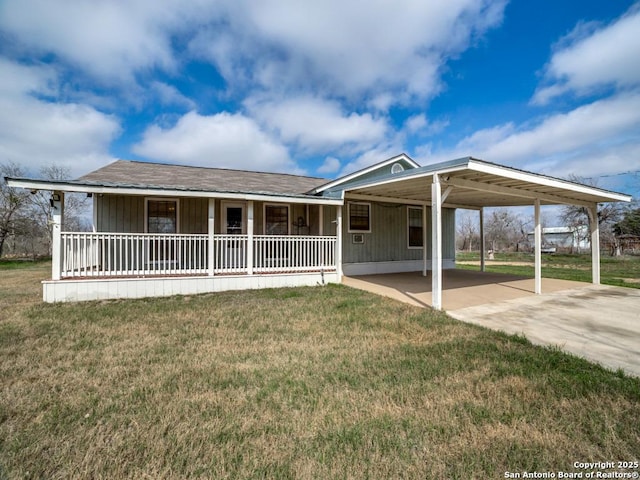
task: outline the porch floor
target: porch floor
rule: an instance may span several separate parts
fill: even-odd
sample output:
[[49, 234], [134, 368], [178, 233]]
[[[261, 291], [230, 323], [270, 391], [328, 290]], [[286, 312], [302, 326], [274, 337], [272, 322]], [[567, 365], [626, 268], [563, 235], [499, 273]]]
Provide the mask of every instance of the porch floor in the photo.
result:
[[[445, 269], [443, 273], [443, 290], [442, 297], [444, 310], [456, 310], [464, 308], [509, 300], [534, 295], [534, 279], [504, 274], [454, 269]], [[427, 277], [423, 277], [421, 272], [385, 274], [343, 277], [343, 284], [393, 298], [417, 306], [431, 306], [431, 271]], [[542, 293], [548, 293], [590, 286], [588, 283], [546, 278], [542, 278]]]

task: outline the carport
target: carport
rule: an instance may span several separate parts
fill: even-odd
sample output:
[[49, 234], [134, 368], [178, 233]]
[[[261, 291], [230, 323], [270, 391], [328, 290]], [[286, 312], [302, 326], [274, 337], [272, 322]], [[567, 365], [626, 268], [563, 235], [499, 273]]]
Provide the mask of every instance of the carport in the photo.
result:
[[[590, 218], [590, 232], [592, 249], [592, 284], [600, 284], [600, 262], [599, 231], [597, 212], [598, 203], [611, 202], [631, 202], [630, 196], [556, 178], [502, 166], [470, 157], [404, 171], [383, 179], [360, 182], [347, 186], [344, 191], [344, 199], [397, 203], [431, 207], [431, 226], [427, 225], [426, 208], [423, 208], [423, 238], [427, 238], [427, 228], [431, 227], [431, 256], [432, 260], [431, 297], [431, 306], [436, 309], [443, 309], [442, 226], [442, 208], [460, 208], [478, 211], [480, 222], [481, 250], [481, 271], [485, 271], [484, 258], [485, 247], [483, 210], [488, 207], [505, 207], [534, 206], [535, 253], [533, 290], [535, 294], [541, 294], [543, 290], [541, 270], [541, 246], [542, 242], [541, 205], [577, 205], [585, 208]], [[424, 251], [422, 276], [427, 276], [427, 247]]]

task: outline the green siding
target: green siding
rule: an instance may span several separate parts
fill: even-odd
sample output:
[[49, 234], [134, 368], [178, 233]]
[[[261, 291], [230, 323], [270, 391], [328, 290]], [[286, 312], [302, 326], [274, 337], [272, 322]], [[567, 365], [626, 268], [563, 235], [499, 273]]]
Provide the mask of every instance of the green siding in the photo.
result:
[[[343, 233], [344, 237], [343, 248], [343, 263], [352, 263], [422, 260], [423, 252], [420, 248], [408, 248], [407, 206], [399, 204], [371, 203], [371, 233], [363, 233], [364, 243], [360, 244], [353, 243], [353, 233], [348, 233], [348, 205], [344, 206]], [[443, 209], [442, 221], [443, 243], [443, 259], [455, 259], [455, 209]], [[431, 209], [427, 206], [427, 258], [431, 259]]]

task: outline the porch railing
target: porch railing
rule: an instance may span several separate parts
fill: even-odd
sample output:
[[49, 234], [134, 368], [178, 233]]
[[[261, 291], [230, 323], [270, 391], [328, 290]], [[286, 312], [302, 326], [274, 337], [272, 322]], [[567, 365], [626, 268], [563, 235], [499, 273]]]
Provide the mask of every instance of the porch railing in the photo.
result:
[[154, 234], [75, 232], [61, 232], [61, 277], [175, 276], [182, 275], [227, 274], [242, 274], [336, 270], [336, 238], [329, 236], [253, 236], [249, 255], [249, 235], [213, 235], [213, 257], [209, 259], [209, 234]]

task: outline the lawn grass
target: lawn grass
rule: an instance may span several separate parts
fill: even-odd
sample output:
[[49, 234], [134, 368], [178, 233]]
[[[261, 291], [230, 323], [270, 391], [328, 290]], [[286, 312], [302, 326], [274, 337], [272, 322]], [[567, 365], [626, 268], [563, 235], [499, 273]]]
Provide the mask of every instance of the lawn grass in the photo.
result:
[[458, 322], [441, 313], [415, 307], [342, 286], [234, 292], [195, 296], [50, 305], [41, 303], [39, 279], [48, 276], [47, 264], [25, 269], [0, 271], [0, 478], [504, 478], [504, 471], [570, 471], [574, 461], [637, 460], [640, 450], [640, 381], [555, 350], [533, 346], [526, 340]]
[[[591, 282], [591, 259], [590, 254], [542, 254], [542, 277], [587, 282]], [[600, 261], [601, 269], [601, 283], [610, 285], [634, 288], [640, 288], [640, 256], [625, 255], [620, 257], [602, 256]], [[532, 277], [534, 276], [534, 261], [533, 254], [523, 253], [495, 253], [495, 260], [486, 260], [486, 270], [490, 272], [501, 273]], [[472, 270], [478, 270], [477, 265], [470, 265], [459, 262], [479, 262], [480, 257], [478, 252], [458, 252], [456, 256], [457, 268]], [[493, 264], [491, 262], [509, 262], [518, 263], [515, 265]]]

